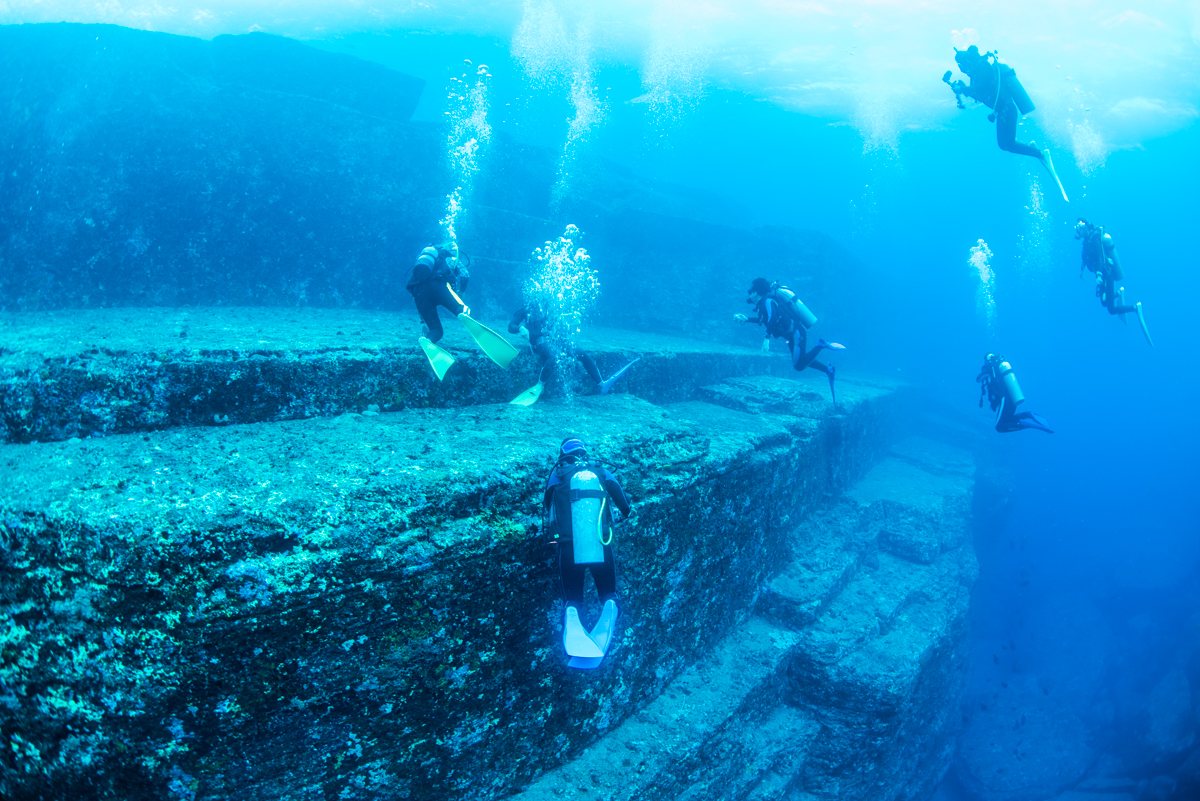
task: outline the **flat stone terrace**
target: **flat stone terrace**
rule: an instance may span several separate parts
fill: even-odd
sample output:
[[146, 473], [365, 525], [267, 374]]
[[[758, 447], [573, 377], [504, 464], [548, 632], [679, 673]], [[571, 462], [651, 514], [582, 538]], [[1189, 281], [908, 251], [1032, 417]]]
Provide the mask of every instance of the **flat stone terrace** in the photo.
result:
[[[51, 441], [186, 426], [208, 426], [329, 416], [341, 413], [506, 402], [537, 381], [535, 361], [528, 349], [505, 371], [486, 358], [454, 318], [445, 319], [446, 335], [441, 343], [459, 359], [441, 382], [436, 380], [416, 341], [421, 332], [415, 313], [322, 309], [252, 308], [136, 308], [0, 314], [0, 442]], [[578, 344], [593, 355], [604, 375], [610, 375], [632, 358], [642, 358], [617, 389], [660, 403], [688, 398], [697, 388], [733, 376], [789, 372], [784, 354], [763, 355], [754, 349], [590, 326]], [[506, 333], [507, 320], [483, 320], [519, 346], [520, 337]], [[581, 369], [572, 366], [574, 391], [588, 395]]]

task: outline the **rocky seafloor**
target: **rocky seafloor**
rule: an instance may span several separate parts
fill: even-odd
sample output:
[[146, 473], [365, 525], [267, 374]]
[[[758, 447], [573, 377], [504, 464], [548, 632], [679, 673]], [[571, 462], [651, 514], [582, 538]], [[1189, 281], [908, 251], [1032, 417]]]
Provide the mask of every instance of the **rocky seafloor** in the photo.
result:
[[[550, 397], [527, 409], [505, 402], [532, 381], [527, 356], [502, 372], [455, 332], [447, 342], [462, 358], [439, 385], [426, 368], [407, 318], [346, 311], [99, 310], [73, 318], [10, 314], [0, 331], [7, 444], [0, 446], [0, 691], [0, 794], [7, 798], [304, 799], [583, 797], [603, 798], [925, 799], [949, 767], [959, 726], [969, 594], [976, 568], [969, 538], [975, 465], [966, 450], [908, 433], [906, 392], [889, 382], [855, 377], [846, 358], [834, 408], [823, 375], [779, 370], [782, 355], [612, 330], [586, 341], [607, 374], [634, 355], [642, 358], [618, 394]], [[562, 652], [557, 577], [539, 516], [542, 485], [562, 437], [581, 435], [624, 483], [638, 512], [618, 530], [620, 633], [600, 670], [571, 671]], [[370, 379], [347, 389], [349, 371], [329, 368], [344, 362], [370, 366]]]

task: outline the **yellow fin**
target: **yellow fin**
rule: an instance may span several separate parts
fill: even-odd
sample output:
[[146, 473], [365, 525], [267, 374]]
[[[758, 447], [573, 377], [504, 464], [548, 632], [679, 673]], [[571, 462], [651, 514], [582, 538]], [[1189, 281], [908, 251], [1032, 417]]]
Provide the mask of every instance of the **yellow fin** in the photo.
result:
[[506, 340], [499, 334], [482, 323], [464, 313], [459, 313], [458, 318], [484, 353], [502, 368], [507, 368], [519, 353], [518, 349]]
[[528, 407], [534, 404], [540, 397], [544, 388], [543, 382], [539, 381], [536, 385], [525, 390], [513, 399], [509, 404], [524, 406]]
[[445, 373], [455, 363], [455, 358], [446, 350], [425, 337], [421, 336], [418, 341], [439, 381], [443, 380]]

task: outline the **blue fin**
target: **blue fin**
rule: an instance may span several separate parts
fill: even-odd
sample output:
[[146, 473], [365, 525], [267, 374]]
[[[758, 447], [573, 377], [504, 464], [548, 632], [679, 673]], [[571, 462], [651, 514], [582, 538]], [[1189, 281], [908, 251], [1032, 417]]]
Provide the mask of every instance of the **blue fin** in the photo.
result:
[[1069, 199], [1061, 180], [1054, 166], [1049, 148], [1041, 151], [1043, 164], [1054, 180], [1065, 202], [1070, 203]]
[[578, 611], [573, 605], [566, 608], [563, 636], [564, 647], [568, 655], [574, 657], [603, 657], [603, 652], [592, 639], [581, 623]]
[[608, 394], [619, 379], [623, 377], [628, 370], [641, 359], [639, 357], [632, 360], [616, 372], [608, 379], [600, 383], [599, 388], [600, 394]]
[[1137, 317], [1144, 336], [1149, 345], [1153, 347], [1154, 344], [1150, 334], [1144, 317], [1142, 304], [1139, 300], [1135, 305]]
[[603, 657], [573, 657], [568, 660], [568, 667], [584, 670], [589, 670], [598, 668], [603, 661]]
[[606, 654], [615, 628], [618, 611], [617, 606], [614, 600], [610, 599], [605, 602], [600, 618], [590, 633], [591, 638], [603, 654]]
[[[600, 618], [590, 634], [592, 640], [605, 656], [612, 639], [618, 614], [617, 606], [614, 600], [610, 599], [604, 605]], [[583, 670], [597, 669], [603, 661], [604, 656], [599, 657], [572, 657], [568, 662], [568, 667]]]

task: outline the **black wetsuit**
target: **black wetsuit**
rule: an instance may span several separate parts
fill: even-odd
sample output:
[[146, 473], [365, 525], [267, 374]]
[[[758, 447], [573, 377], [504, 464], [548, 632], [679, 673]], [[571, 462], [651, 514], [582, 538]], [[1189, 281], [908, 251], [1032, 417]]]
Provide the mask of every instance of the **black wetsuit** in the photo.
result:
[[428, 338], [436, 344], [444, 334], [437, 309], [440, 305], [457, 315], [468, 310], [456, 293], [466, 288], [468, 277], [465, 270], [447, 265], [449, 252], [437, 247], [437, 258], [432, 267], [419, 260], [412, 268], [406, 287], [413, 297], [419, 314], [428, 331]]
[[1137, 313], [1136, 305], [1120, 305], [1121, 298], [1118, 289], [1118, 282], [1124, 279], [1112, 237], [1097, 226], [1089, 225], [1082, 235], [1081, 268], [1095, 273], [1097, 278], [1096, 295], [1111, 314]]
[[992, 411], [997, 413], [995, 428], [997, 432], [1008, 433], [1025, 429], [1035, 429], [1050, 433], [1054, 433], [1038, 415], [1030, 411], [1016, 412], [1016, 404], [1011, 403], [1004, 390], [1003, 380], [999, 374], [1001, 359], [985, 360], [977, 379], [981, 386], [980, 406], [985, 396]]
[[787, 301], [778, 294], [778, 290], [773, 289], [771, 293], [760, 299], [755, 307], [756, 316], [748, 321], [760, 323], [765, 327], [767, 336], [784, 339], [788, 344], [794, 369], [801, 371], [811, 366], [829, 376], [831, 372], [831, 367], [815, 359], [824, 346], [818, 345], [811, 349], [807, 349], [807, 333], [803, 324], [792, 315]]
[[961, 93], [993, 109], [996, 126], [998, 146], [1004, 151], [1030, 156], [1040, 160], [1044, 157], [1037, 148], [1016, 141], [1016, 132], [1021, 113], [1015, 93], [1019, 91], [1023, 97], [1027, 98], [1012, 68], [1007, 65], [991, 61], [973, 48], [969, 51], [962, 51], [956, 58], [963, 73], [970, 77], [971, 83], [960, 88]]
[[[544, 314], [528, 306], [523, 306], [513, 316], [508, 325], [508, 332], [517, 333], [523, 324], [529, 333], [530, 345], [539, 362], [539, 373], [549, 365], [557, 365], [556, 354], [548, 329], [548, 320]], [[585, 352], [576, 348], [568, 343], [559, 343], [565, 348], [564, 355], [573, 355], [583, 367], [592, 381], [598, 385], [602, 383], [603, 379], [592, 357]]]
[[[610, 471], [597, 462], [588, 460], [575, 461], [563, 457], [550, 473], [545, 486], [543, 508], [547, 515], [548, 526], [556, 541], [563, 596], [568, 605], [579, 607], [584, 603], [584, 587], [586, 572], [591, 569], [599, 598], [602, 603], [616, 597], [616, 579], [614, 549], [611, 534], [613, 526], [611, 508], [614, 503], [623, 516], [627, 517], [631, 511], [631, 502], [619, 483]], [[610, 502], [604, 505], [603, 516], [604, 538], [609, 541], [603, 548], [603, 563], [577, 564], [574, 560], [574, 550], [572, 538], [570, 478], [577, 472], [585, 469], [593, 471], [600, 480]]]

